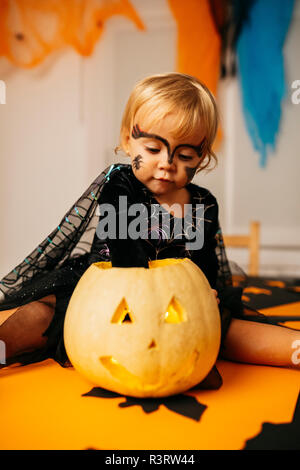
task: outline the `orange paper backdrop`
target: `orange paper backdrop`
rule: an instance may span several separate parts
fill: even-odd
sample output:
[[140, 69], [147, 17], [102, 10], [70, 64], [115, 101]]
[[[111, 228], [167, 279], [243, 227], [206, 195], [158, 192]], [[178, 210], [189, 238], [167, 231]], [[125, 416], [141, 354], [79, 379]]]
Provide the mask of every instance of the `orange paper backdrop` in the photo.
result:
[[18, 0], [1, 0], [0, 5], [0, 56], [4, 56], [17, 66], [29, 68], [35, 66], [43, 61], [49, 53], [66, 46], [72, 46], [80, 55], [89, 56], [93, 51], [95, 44], [99, 39], [104, 29], [105, 23], [109, 18], [115, 15], [121, 15], [131, 20], [139, 30], [145, 29], [144, 25], [134, 8], [128, 0]]
[[[179, 72], [188, 74], [196, 77], [206, 85], [216, 97], [220, 71], [221, 47], [221, 39], [216, 29], [210, 9], [208, 0], [190, 0], [186, 1], [178, 0], [168, 0], [169, 5], [177, 24], [177, 65], [176, 67]], [[219, 130], [215, 145], [215, 150], [219, 145], [222, 137], [221, 128]]]

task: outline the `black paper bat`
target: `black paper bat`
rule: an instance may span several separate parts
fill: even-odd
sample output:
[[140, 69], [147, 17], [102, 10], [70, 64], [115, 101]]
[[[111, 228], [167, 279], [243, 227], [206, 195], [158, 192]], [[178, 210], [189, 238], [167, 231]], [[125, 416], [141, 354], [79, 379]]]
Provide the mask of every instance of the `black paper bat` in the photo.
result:
[[[126, 408], [132, 406], [141, 406], [141, 407], [145, 413], [151, 413], [159, 409], [162, 404], [171, 411], [192, 419], [196, 421], [200, 421], [200, 419], [207, 406], [197, 401], [195, 397], [181, 394], [160, 398], [136, 398], [128, 396], [123, 396], [127, 400], [119, 405], [120, 408]], [[83, 396], [106, 398], [118, 398], [123, 395], [106, 390], [100, 387], [95, 387], [87, 393], [82, 395]]]
[[293, 420], [289, 423], [284, 423], [276, 424], [267, 422], [263, 423], [262, 430], [258, 435], [253, 438], [246, 441], [246, 444], [243, 450], [300, 450], [300, 392], [299, 394], [294, 413]]

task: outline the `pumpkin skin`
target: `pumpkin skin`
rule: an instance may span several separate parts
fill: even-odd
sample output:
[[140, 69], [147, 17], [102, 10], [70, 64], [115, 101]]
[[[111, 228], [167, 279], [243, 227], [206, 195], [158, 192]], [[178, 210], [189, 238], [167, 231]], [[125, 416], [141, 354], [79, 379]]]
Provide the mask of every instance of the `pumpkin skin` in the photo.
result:
[[120, 394], [137, 397], [159, 397], [182, 393], [202, 381], [214, 365], [219, 351], [221, 335], [220, 316], [217, 301], [206, 278], [198, 266], [188, 258], [180, 259], [171, 258], [161, 260], [149, 261], [149, 269], [132, 267], [128, 268], [112, 267], [111, 262], [101, 262], [92, 264], [81, 277], [71, 297], [66, 314], [64, 328], [64, 338], [66, 351], [72, 364], [77, 371], [94, 384]]

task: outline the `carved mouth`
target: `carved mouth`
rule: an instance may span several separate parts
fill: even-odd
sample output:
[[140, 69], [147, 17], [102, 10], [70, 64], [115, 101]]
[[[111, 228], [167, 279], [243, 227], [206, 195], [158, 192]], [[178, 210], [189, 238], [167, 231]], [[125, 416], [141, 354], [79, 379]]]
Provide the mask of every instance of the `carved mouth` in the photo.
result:
[[[156, 390], [163, 387], [168, 383], [168, 379], [164, 379], [164, 382], [146, 383], [138, 377], [130, 372], [123, 366], [112, 356], [101, 356], [99, 359], [102, 365], [109, 371], [112, 376], [121, 382], [129, 386], [136, 389], [146, 391], [151, 391]], [[191, 356], [175, 373], [171, 374], [169, 378], [172, 379], [173, 383], [180, 380], [180, 381], [186, 377], [191, 374], [195, 366], [199, 356], [199, 352], [195, 350]]]
[[99, 358], [100, 361], [105, 368], [110, 372], [113, 377], [126, 384], [133, 388], [141, 390], [150, 391], [159, 388], [160, 384], [156, 382], [152, 384], [145, 384], [140, 378], [133, 374], [120, 364], [118, 362], [113, 356], [104, 356]]

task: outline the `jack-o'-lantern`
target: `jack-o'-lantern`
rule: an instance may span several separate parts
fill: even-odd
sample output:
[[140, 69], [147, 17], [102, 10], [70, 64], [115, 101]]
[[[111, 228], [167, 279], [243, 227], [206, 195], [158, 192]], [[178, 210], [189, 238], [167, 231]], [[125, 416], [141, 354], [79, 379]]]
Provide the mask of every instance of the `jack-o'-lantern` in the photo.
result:
[[96, 385], [121, 394], [138, 397], [160, 397], [180, 393], [194, 386], [204, 379], [215, 363], [220, 345], [220, 317], [216, 299], [205, 276], [196, 264], [187, 258], [181, 259], [171, 259], [149, 261], [149, 269], [136, 267], [125, 268], [113, 267], [110, 262], [100, 262], [92, 264], [82, 276], [71, 297], [65, 318], [64, 333], [65, 346], [69, 359], [76, 370]]

